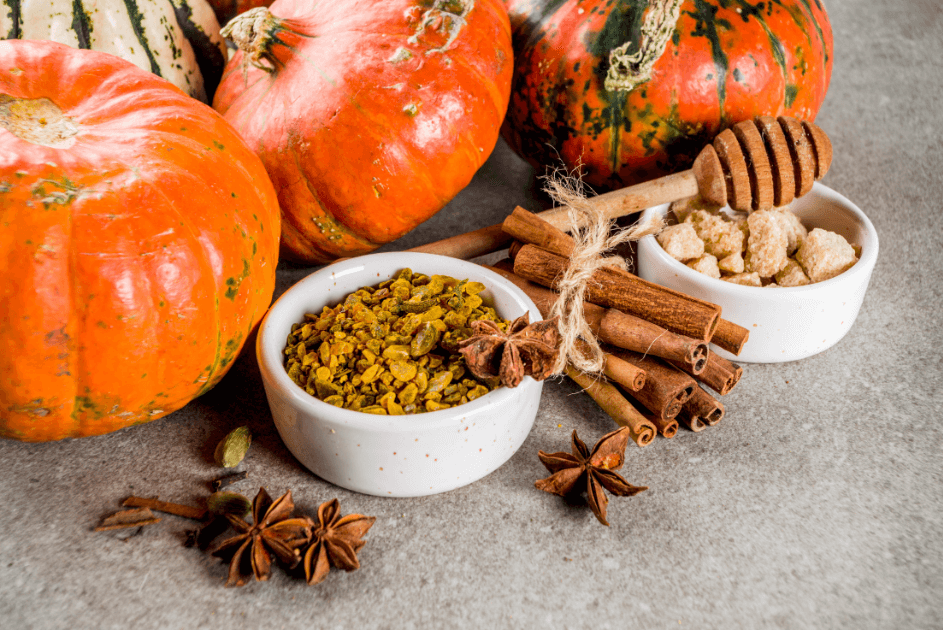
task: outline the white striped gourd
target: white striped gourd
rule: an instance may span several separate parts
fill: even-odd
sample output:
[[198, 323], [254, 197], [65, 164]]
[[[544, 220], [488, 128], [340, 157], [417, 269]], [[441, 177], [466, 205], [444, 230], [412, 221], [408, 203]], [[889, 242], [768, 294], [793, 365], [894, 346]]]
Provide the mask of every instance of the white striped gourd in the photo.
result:
[[168, 80], [192, 96], [204, 102], [210, 103], [227, 58], [227, 49], [219, 33], [219, 25], [211, 7], [205, 0], [0, 0], [0, 38], [51, 40], [77, 48], [91, 49], [113, 54]]

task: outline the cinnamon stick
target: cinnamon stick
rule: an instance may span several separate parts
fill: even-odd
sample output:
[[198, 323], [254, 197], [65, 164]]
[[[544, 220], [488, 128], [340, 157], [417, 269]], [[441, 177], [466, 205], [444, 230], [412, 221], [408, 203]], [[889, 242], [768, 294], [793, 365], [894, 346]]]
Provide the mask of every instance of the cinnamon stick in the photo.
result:
[[[618, 347], [688, 363], [693, 371], [700, 372], [706, 364], [708, 349], [706, 342], [676, 334], [648, 321], [615, 309], [605, 309], [590, 302], [584, 302], [584, 318], [593, 334], [601, 341]], [[544, 318], [549, 317], [553, 305], [559, 297], [556, 292], [522, 278], [509, 270], [507, 262], [501, 261], [489, 268], [519, 287], [532, 299]]]
[[609, 353], [604, 353], [604, 367], [603, 372], [608, 378], [622, 386], [623, 388], [633, 392], [641, 390], [644, 386], [647, 375], [643, 370], [632, 364]]
[[516, 257], [521, 248], [525, 244], [520, 241], [515, 240], [510, 243], [508, 250], [508, 257], [513, 261]]
[[130, 496], [122, 502], [122, 507], [137, 507], [146, 508], [174, 515], [197, 520], [202, 520], [207, 516], [207, 509], [161, 501], [156, 498], [147, 498], [134, 496]]
[[[615, 308], [649, 321], [679, 334], [705, 341], [710, 339], [720, 318], [721, 307], [641, 279], [631, 274], [624, 275], [605, 268], [596, 270], [587, 286], [586, 297], [588, 301], [610, 308]], [[568, 259], [526, 243], [520, 250], [514, 261], [514, 273], [524, 278], [554, 289], [569, 263]]]
[[624, 349], [612, 348], [612, 354], [646, 371], [646, 381], [642, 389], [628, 394], [654, 414], [658, 415], [665, 421], [677, 416], [685, 402], [690, 398], [697, 386], [696, 382], [688, 375], [656, 358]]
[[706, 342], [674, 333], [651, 322], [615, 309], [609, 309], [602, 318], [597, 335], [602, 341], [622, 348], [688, 364], [694, 373], [700, 373], [706, 365], [709, 352]]
[[[558, 227], [550, 223], [540, 216], [517, 206], [502, 224], [504, 231], [516, 239], [509, 247], [509, 256], [513, 259], [523, 244], [531, 244], [558, 255], [570, 258], [575, 248], [575, 239]], [[606, 268], [610, 271], [619, 275], [632, 276], [624, 267], [612, 265]]]
[[658, 428], [659, 434], [668, 439], [675, 437], [679, 428], [679, 422], [675, 419], [665, 420], [659, 418], [653, 414], [651, 418], [656, 427]]
[[156, 523], [161, 521], [147, 508], [135, 508], [128, 510], [123, 510], [104, 518], [99, 526], [95, 527], [93, 531], [105, 531], [135, 527]]
[[[641, 369], [631, 363], [609, 353], [603, 352], [603, 358], [604, 362], [603, 367], [603, 374], [610, 379], [629, 391], [640, 391], [644, 385], [646, 378], [646, 373]], [[586, 351], [585, 341], [580, 344], [581, 350]]]
[[657, 428], [659, 435], [668, 439], [672, 439], [677, 434], [679, 427], [679, 423], [677, 418], [664, 419], [658, 414], [653, 413], [629, 396], [628, 400], [637, 410]]
[[740, 354], [749, 337], [749, 330], [728, 320], [720, 319], [712, 337], [711, 336], [710, 342], [727, 351], [736, 356]]
[[532, 244], [562, 256], [570, 257], [575, 247], [575, 243], [572, 237], [562, 230], [552, 225], [543, 219], [517, 205], [510, 215], [506, 217], [502, 225], [503, 231], [520, 242]]
[[619, 425], [629, 428], [631, 437], [639, 447], [643, 447], [651, 443], [656, 436], [657, 428], [639, 412], [612, 384], [599, 380], [568, 365], [566, 369], [566, 374], [594, 399], [599, 406]]
[[677, 417], [679, 424], [684, 426], [693, 432], [699, 432], [704, 430], [709, 426], [703, 422], [703, 419], [697, 416], [686, 415], [682, 407], [682, 412]]
[[691, 398], [683, 404], [681, 412], [679, 414], [679, 419], [690, 419], [695, 418], [700, 420], [704, 424], [708, 426], [713, 426], [720, 422], [725, 414], [725, 408], [723, 404], [718, 401], [701, 387], [697, 387], [694, 392]]
[[[721, 357], [714, 352], [710, 352], [708, 357], [706, 366], [702, 372], [696, 375], [688, 372], [700, 382], [706, 385], [721, 395], [727, 395], [739, 381], [743, 371], [742, 367], [735, 363]], [[687, 371], [685, 364], [673, 363], [674, 366], [683, 371]]]
[[502, 230], [502, 226], [498, 224], [412, 248], [406, 251], [435, 254], [464, 259], [473, 258], [502, 249], [510, 244], [512, 238]]

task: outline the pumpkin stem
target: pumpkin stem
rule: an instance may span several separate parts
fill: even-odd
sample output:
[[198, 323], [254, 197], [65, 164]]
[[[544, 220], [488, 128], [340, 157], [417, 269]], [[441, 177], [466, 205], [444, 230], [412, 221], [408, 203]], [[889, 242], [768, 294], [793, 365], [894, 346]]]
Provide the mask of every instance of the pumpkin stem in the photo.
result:
[[428, 31], [435, 32], [445, 37], [445, 41], [436, 46], [432, 45], [426, 54], [445, 53], [457, 37], [467, 22], [467, 17], [474, 7], [476, 0], [435, 0], [432, 7], [417, 17], [419, 7], [412, 7], [406, 14], [407, 21], [413, 22], [418, 19], [419, 23], [413, 35], [407, 40], [409, 44], [417, 45], [421, 43], [421, 39]]
[[79, 132], [79, 126], [72, 118], [65, 116], [60, 108], [52, 101], [45, 97], [33, 99], [18, 98], [0, 92], [0, 126], [19, 138], [32, 143], [54, 148], [70, 148], [75, 142], [75, 137]]
[[231, 40], [245, 55], [243, 62], [245, 72], [249, 63], [266, 72], [273, 73], [276, 67], [276, 59], [271, 50], [281, 28], [281, 21], [265, 7], [258, 7], [238, 15], [228, 22], [219, 32], [222, 36]]
[[650, 80], [653, 66], [660, 59], [675, 28], [680, 15], [681, 0], [655, 0], [651, 5], [641, 27], [641, 35], [637, 50], [629, 55], [628, 50], [633, 41], [627, 42], [611, 51], [609, 56], [610, 66], [604, 84], [606, 91], [630, 91], [640, 84]]

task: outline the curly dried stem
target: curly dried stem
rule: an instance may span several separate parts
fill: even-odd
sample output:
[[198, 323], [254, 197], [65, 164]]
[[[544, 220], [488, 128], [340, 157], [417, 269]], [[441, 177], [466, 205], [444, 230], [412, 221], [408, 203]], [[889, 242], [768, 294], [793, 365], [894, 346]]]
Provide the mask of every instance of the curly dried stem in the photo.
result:
[[639, 85], [651, 79], [653, 67], [663, 54], [680, 16], [681, 0], [660, 0], [652, 3], [647, 13], [641, 28], [641, 36], [635, 52], [630, 54], [628, 50], [634, 42], [628, 41], [610, 52], [610, 66], [604, 84], [607, 91], [630, 91]]
[[221, 29], [220, 34], [224, 37], [230, 39], [245, 55], [243, 62], [244, 73], [249, 63], [265, 72], [274, 73], [276, 66], [276, 59], [270, 51], [282, 26], [281, 21], [265, 7], [257, 7], [235, 17], [231, 20]]

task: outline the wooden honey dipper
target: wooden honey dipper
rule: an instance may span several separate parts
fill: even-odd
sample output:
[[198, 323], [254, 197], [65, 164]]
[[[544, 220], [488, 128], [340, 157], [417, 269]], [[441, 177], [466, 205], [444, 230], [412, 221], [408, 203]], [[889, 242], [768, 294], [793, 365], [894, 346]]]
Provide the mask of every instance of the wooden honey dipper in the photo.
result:
[[[760, 116], [753, 120], [743, 121], [720, 133], [713, 142], [702, 150], [690, 169], [593, 197], [589, 200], [605, 217], [614, 218], [634, 213], [650, 207], [699, 195], [709, 203], [742, 211], [760, 210], [785, 205], [810, 191], [815, 180], [822, 179], [830, 166], [833, 150], [827, 136], [816, 124], [787, 117]], [[498, 224], [408, 250], [468, 259], [507, 247], [511, 239]], [[563, 231], [570, 228], [567, 209], [559, 207], [539, 213], [540, 217]]]
[[711, 144], [701, 151], [688, 175], [694, 177], [701, 196], [710, 203], [743, 211], [767, 209], [787, 204], [810, 191], [815, 180], [821, 179], [829, 168], [832, 156], [831, 144], [825, 133], [813, 123], [786, 117], [773, 118], [764, 116], [751, 121], [744, 121], [720, 133]]

